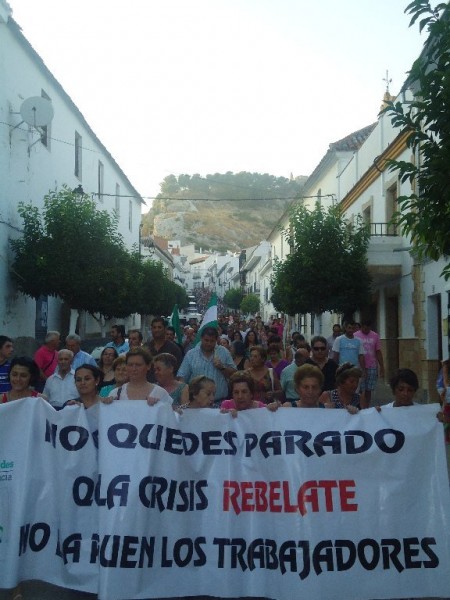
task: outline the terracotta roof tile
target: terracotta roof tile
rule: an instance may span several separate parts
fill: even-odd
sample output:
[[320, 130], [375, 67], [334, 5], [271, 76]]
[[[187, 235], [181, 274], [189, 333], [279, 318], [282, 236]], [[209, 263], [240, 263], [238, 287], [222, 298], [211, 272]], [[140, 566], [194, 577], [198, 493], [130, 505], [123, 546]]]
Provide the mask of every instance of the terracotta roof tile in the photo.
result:
[[340, 151], [354, 151], [359, 149], [369, 136], [377, 124], [377, 122], [372, 124], [354, 132], [339, 140], [335, 142], [330, 144], [330, 149]]

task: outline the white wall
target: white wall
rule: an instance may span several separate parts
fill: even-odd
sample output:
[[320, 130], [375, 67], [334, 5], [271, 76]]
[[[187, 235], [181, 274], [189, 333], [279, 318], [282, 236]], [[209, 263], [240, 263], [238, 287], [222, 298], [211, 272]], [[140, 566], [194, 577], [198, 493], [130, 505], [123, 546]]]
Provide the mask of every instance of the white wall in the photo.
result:
[[[98, 139], [74, 104], [25, 39], [14, 22], [9, 19], [8, 23], [0, 21], [0, 257], [0, 302], [1, 332], [13, 336], [35, 336], [35, 302], [17, 293], [9, 277], [9, 267], [12, 257], [9, 247], [9, 239], [20, 235], [21, 220], [17, 212], [17, 206], [20, 201], [27, 202], [39, 207], [43, 206], [43, 198], [49, 191], [59, 189], [64, 183], [72, 189], [81, 184], [86, 193], [97, 192], [98, 166], [99, 160], [104, 166], [104, 181], [103, 192], [112, 196], [104, 196], [103, 201], [97, 200], [99, 208], [113, 211], [116, 206], [116, 184], [120, 189], [120, 194], [137, 197], [119, 199], [120, 217], [119, 228], [128, 247], [138, 243], [141, 201], [136, 191], [120, 168]], [[39, 134], [25, 123], [19, 124], [22, 119], [19, 113], [22, 102], [32, 96], [41, 96], [43, 90], [50, 98], [54, 111], [50, 134], [52, 138], [47, 148], [39, 140]], [[48, 329], [61, 327], [59, 303], [56, 299], [49, 299]], [[82, 169], [81, 178], [75, 177], [75, 130], [82, 136]]]

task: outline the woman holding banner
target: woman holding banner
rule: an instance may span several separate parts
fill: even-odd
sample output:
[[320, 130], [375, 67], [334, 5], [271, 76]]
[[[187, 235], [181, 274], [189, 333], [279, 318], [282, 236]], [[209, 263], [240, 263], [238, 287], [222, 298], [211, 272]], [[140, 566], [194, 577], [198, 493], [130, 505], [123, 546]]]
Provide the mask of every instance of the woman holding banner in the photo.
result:
[[86, 410], [99, 402], [101, 398], [98, 394], [103, 378], [103, 373], [98, 367], [88, 364], [84, 364], [75, 369], [75, 383], [79, 396], [72, 400], [67, 401], [62, 408], [76, 404], [83, 405]]
[[321, 395], [324, 376], [319, 367], [309, 364], [304, 364], [295, 371], [294, 378], [295, 389], [299, 396], [299, 400], [293, 400], [285, 402], [282, 407], [306, 408], [325, 408], [319, 401]]
[[0, 403], [4, 403], [28, 397], [44, 397], [34, 389], [39, 379], [39, 368], [35, 361], [28, 357], [23, 356], [12, 359], [8, 376], [11, 389], [0, 396]]
[[222, 413], [230, 412], [234, 418], [237, 416], [237, 412], [255, 408], [263, 408], [267, 405], [260, 401], [254, 400], [254, 396], [255, 386], [254, 381], [248, 374], [241, 372], [237, 372], [230, 377], [230, 385], [232, 398], [224, 400], [221, 404], [220, 409]]
[[414, 397], [419, 387], [418, 377], [414, 371], [405, 368], [403, 369], [398, 369], [391, 379], [390, 384], [391, 389], [394, 396], [394, 401], [387, 405], [391, 407], [402, 407], [414, 405]]
[[143, 347], [138, 347], [130, 350], [126, 355], [126, 362], [128, 378], [128, 382], [121, 386], [111, 391], [109, 397], [113, 400], [146, 400], [148, 404], [152, 405], [159, 401], [172, 405], [172, 399], [166, 390], [158, 385], [151, 383], [147, 381], [147, 376], [152, 364], [152, 358], [149, 352]]
[[354, 414], [358, 412], [360, 408], [360, 394], [357, 392], [359, 381], [362, 375], [362, 370], [349, 362], [346, 362], [339, 367], [336, 372], [336, 389], [323, 392], [319, 399], [320, 403], [324, 404], [326, 408], [337, 408], [339, 409], [346, 408], [350, 414]]

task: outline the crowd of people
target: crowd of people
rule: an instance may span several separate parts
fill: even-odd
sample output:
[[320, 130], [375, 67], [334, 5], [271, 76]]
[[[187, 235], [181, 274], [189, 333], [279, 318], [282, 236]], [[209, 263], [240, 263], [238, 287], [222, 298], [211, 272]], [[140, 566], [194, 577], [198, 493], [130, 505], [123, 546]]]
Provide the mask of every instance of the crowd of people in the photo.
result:
[[[352, 414], [371, 406], [378, 376], [384, 378], [384, 365], [379, 335], [371, 329], [371, 322], [335, 324], [329, 337], [315, 336], [308, 342], [300, 332], [292, 332], [287, 342], [283, 323], [278, 317], [265, 324], [259, 316], [246, 321], [235, 316], [219, 316], [218, 327], [205, 327], [198, 333], [196, 324], [184, 326], [182, 344], [175, 339], [175, 330], [160, 316], [152, 320], [150, 338], [144, 342], [142, 333], [134, 328], [126, 333], [123, 325], [113, 325], [110, 332], [111, 339], [102, 350], [98, 361], [81, 349], [81, 337], [75, 334], [67, 335], [62, 349], [59, 331], [49, 331], [43, 344], [32, 357], [14, 356], [14, 346], [11, 338], [0, 335], [0, 404], [28, 397], [42, 397], [58, 410], [75, 403], [88, 408], [99, 402], [108, 403], [119, 400], [146, 400], [150, 404], [165, 402], [181, 413], [184, 409], [214, 407], [237, 416], [238, 411], [265, 407], [273, 411], [279, 408], [343, 408]], [[396, 407], [412, 405], [419, 385], [416, 374], [408, 369], [399, 369], [390, 381], [394, 399], [389, 405]], [[449, 361], [444, 361], [442, 370], [441, 407], [437, 417], [447, 426], [450, 422], [450, 376]]]

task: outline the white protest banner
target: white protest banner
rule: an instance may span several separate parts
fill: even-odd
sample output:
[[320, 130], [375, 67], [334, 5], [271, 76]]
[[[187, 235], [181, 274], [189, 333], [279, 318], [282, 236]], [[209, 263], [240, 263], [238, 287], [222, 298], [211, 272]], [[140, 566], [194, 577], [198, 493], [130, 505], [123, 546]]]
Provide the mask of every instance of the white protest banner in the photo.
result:
[[28, 399], [0, 409], [0, 459], [10, 465], [11, 479], [0, 481], [0, 524], [4, 531], [0, 549], [0, 587], [11, 587], [24, 578], [37, 578], [75, 589], [97, 592], [102, 599], [117, 600], [206, 594], [223, 597], [260, 596], [285, 600], [297, 597], [346, 599], [445, 596], [448, 589], [448, 567], [450, 563], [449, 514], [450, 503], [442, 429], [433, 406], [362, 411], [354, 417], [343, 410], [281, 409], [274, 414], [262, 408], [243, 412], [235, 419], [211, 409], [185, 411], [181, 417], [166, 407], [148, 407], [145, 402], [117, 402], [85, 411], [76, 407], [57, 412], [40, 400]]
[[[43, 400], [34, 398], [16, 401], [0, 405], [0, 526], [2, 530], [0, 537], [0, 588], [12, 587], [21, 580], [39, 579], [65, 587], [94, 592], [98, 585], [98, 568], [89, 563], [90, 534], [98, 528], [98, 510], [95, 504], [87, 511], [82, 512], [76, 509], [72, 495], [72, 484], [76, 477], [82, 474], [96, 479], [98, 470], [95, 446], [87, 437], [90, 427], [87, 418], [87, 412], [75, 406], [57, 412]], [[72, 538], [75, 547], [80, 539], [80, 557], [78, 561], [62, 559], [61, 542]], [[62, 450], [60, 445], [53, 447], [52, 442], [57, 435], [67, 448], [74, 446], [72, 451]]]

